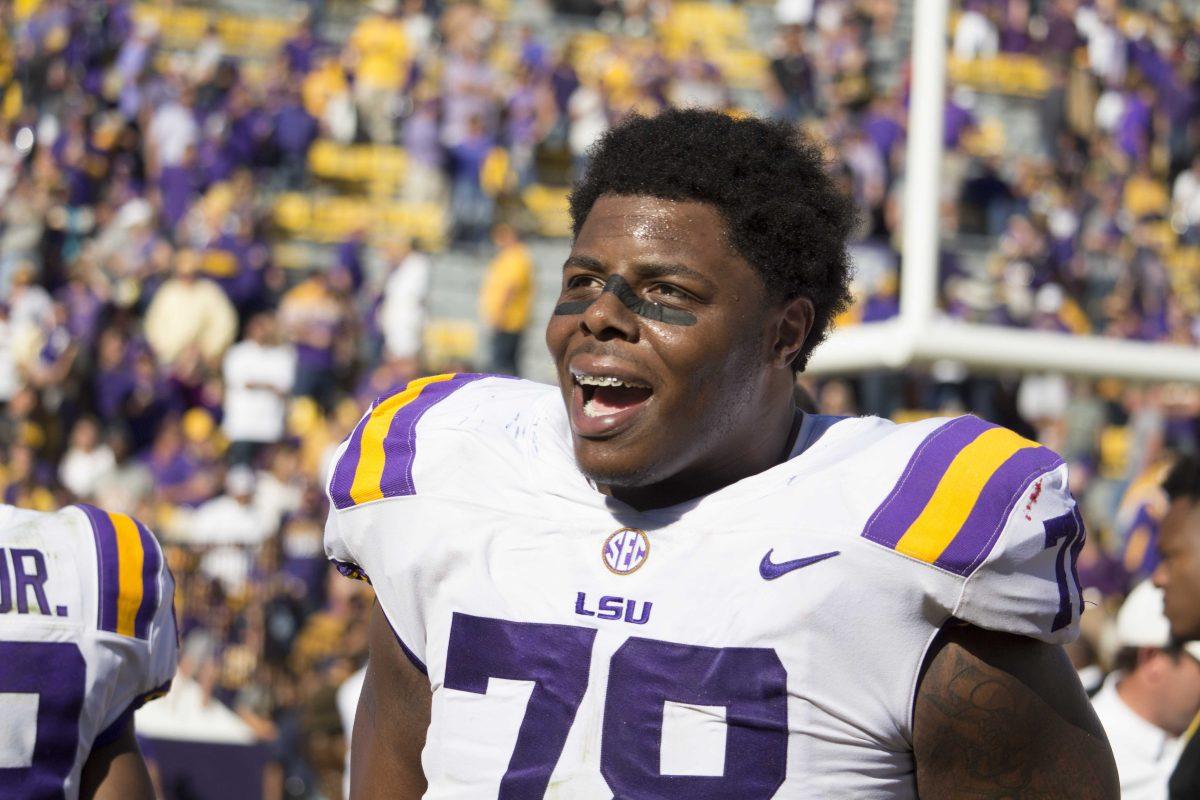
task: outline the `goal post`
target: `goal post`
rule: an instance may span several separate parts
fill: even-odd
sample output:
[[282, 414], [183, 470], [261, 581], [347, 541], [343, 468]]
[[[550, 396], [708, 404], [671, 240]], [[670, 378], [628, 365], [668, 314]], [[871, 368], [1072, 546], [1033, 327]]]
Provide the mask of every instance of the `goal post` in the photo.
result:
[[947, 318], [936, 308], [939, 241], [938, 218], [946, 73], [946, 40], [949, 0], [915, 0], [912, 46], [912, 76], [906, 161], [899, 316], [887, 321], [859, 324], [834, 331], [813, 353], [807, 372], [816, 375], [899, 369], [946, 359], [957, 361], [976, 371], [1016, 370], [1150, 381], [1180, 381], [1200, 383], [1200, 348], [968, 323]]
[[816, 375], [853, 373], [881, 369], [893, 370], [929, 364], [942, 359], [957, 361], [977, 372], [1015, 371], [1028, 372], [1050, 372], [1098, 378], [1108, 377], [1147, 382], [1172, 381], [1200, 383], [1200, 349], [1170, 344], [1151, 344], [1092, 336], [1082, 336], [968, 323], [941, 318], [916, 327], [898, 318], [884, 322], [863, 324], [839, 330], [815, 350], [806, 373]]

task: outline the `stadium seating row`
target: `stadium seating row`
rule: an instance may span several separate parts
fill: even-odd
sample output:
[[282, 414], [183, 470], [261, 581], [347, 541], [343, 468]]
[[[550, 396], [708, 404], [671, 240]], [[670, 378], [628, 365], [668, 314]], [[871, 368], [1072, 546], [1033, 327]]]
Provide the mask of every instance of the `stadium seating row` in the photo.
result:
[[260, 58], [270, 57], [295, 33], [297, 20], [285, 13], [278, 17], [251, 16], [234, 14], [220, 10], [189, 6], [172, 6], [143, 3], [135, 6], [135, 17], [138, 22], [148, 22], [157, 25], [164, 44], [171, 48], [192, 50], [204, 37], [210, 26], [214, 26], [227, 53], [241, 57]]
[[371, 144], [345, 145], [329, 140], [318, 140], [310, 148], [308, 158], [309, 169], [315, 177], [325, 180], [350, 184], [356, 188], [365, 187], [373, 194], [392, 193], [403, 184], [407, 165], [407, 156], [403, 149], [395, 146]]
[[364, 229], [375, 235], [398, 233], [413, 237], [425, 250], [440, 251], [445, 245], [447, 223], [443, 204], [433, 203], [382, 202], [365, 198], [338, 196], [327, 197], [288, 192], [280, 195], [274, 200], [273, 217], [275, 222], [288, 236], [321, 243], [333, 243], [344, 240], [357, 230]]
[[1045, 65], [1033, 56], [1010, 54], [1005, 54], [990, 58], [963, 60], [949, 56], [947, 63], [948, 76], [954, 83], [984, 92], [1039, 98], [1044, 96], [1051, 86], [1051, 76]]
[[[325, 196], [294, 192], [280, 194], [274, 201], [273, 216], [275, 222], [287, 236], [300, 240], [321, 243], [335, 243], [343, 240], [360, 228], [380, 237], [390, 232], [401, 232], [416, 239], [426, 251], [439, 251], [445, 247], [447, 221], [444, 205], [437, 203], [415, 203], [339, 195]], [[520, 195], [525, 207], [532, 216], [539, 235], [551, 237], [568, 237], [571, 231], [567, 202], [568, 188], [534, 184]]]

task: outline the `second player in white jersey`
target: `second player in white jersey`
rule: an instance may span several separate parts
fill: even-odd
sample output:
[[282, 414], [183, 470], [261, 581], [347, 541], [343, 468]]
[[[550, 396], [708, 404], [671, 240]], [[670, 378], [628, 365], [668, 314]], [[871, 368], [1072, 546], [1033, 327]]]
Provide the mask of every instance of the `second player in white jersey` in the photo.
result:
[[172, 608], [174, 585], [154, 536], [135, 519], [86, 506], [71, 507], [56, 513], [33, 512], [0, 505], [0, 719], [0, 800], [25, 800], [79, 797], [81, 776], [92, 753], [127, 733], [134, 708], [166, 691], [174, 675], [177, 658], [176, 630]]
[[421, 380], [376, 404], [343, 446], [332, 471], [326, 549], [348, 575], [368, 575], [397, 638], [432, 686], [432, 718], [422, 758], [430, 798], [856, 798], [914, 798], [913, 701], [925, 654], [941, 628], [953, 620], [1057, 643], [1074, 637], [1082, 604], [1074, 567], [1084, 534], [1061, 461], [1051, 450], [970, 416], [898, 425], [877, 418], [806, 417], [790, 458], [764, 472], [684, 504], [640, 513], [598, 492], [575, 465], [567, 419], [557, 389], [520, 381], [475, 375], [450, 375]]

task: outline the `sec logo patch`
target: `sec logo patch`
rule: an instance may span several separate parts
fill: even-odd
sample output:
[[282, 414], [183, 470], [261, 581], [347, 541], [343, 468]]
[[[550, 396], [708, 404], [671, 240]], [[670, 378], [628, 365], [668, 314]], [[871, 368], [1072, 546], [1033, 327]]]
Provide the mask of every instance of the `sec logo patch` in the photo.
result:
[[646, 533], [638, 529], [630, 528], [621, 528], [613, 533], [606, 539], [602, 551], [602, 556], [606, 567], [615, 574], [622, 575], [631, 574], [642, 566], [648, 557], [650, 549], [650, 544]]

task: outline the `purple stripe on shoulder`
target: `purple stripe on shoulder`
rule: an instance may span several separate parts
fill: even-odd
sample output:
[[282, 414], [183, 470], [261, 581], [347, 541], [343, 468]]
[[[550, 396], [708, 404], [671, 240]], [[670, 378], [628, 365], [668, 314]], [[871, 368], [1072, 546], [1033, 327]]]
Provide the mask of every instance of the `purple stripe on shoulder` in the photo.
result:
[[934, 564], [939, 567], [963, 576], [969, 575], [979, 566], [995, 546], [1013, 508], [1036, 478], [1056, 468], [1063, 463], [1058, 454], [1048, 448], [1039, 446], [1019, 450], [1003, 463], [988, 480], [959, 531]]
[[429, 384], [423, 387], [419, 395], [397, 411], [391, 423], [383, 445], [385, 457], [380, 486], [384, 498], [416, 494], [416, 490], [413, 482], [413, 468], [416, 452], [416, 425], [424, 414], [433, 406], [467, 384], [489, 376], [484, 374], [460, 374], [448, 380]]
[[153, 536], [147, 528], [135, 520], [143, 550], [142, 582], [143, 586], [141, 603], [135, 618], [134, 632], [135, 638], [148, 639], [150, 624], [159, 605], [159, 575], [161, 567], [162, 555]]
[[929, 502], [943, 475], [959, 452], [986, 430], [995, 426], [973, 416], [962, 416], [948, 422], [936, 429], [918, 446], [889, 495], [870, 517], [861, 536], [886, 546], [893, 548]]
[[117, 628], [117, 620], [119, 589], [119, 554], [115, 529], [108, 514], [100, 509], [86, 504], [77, 504], [90, 521], [95, 538], [98, 570], [98, 594], [97, 598], [98, 612], [97, 626], [102, 630], [115, 632]]
[[361, 456], [361, 444], [363, 432], [372, 412], [378, 406], [375, 402], [355, 427], [348, 437], [349, 444], [334, 468], [330, 484], [330, 496], [336, 509], [343, 509], [355, 505], [351, 495], [351, 489], [359, 460]]

